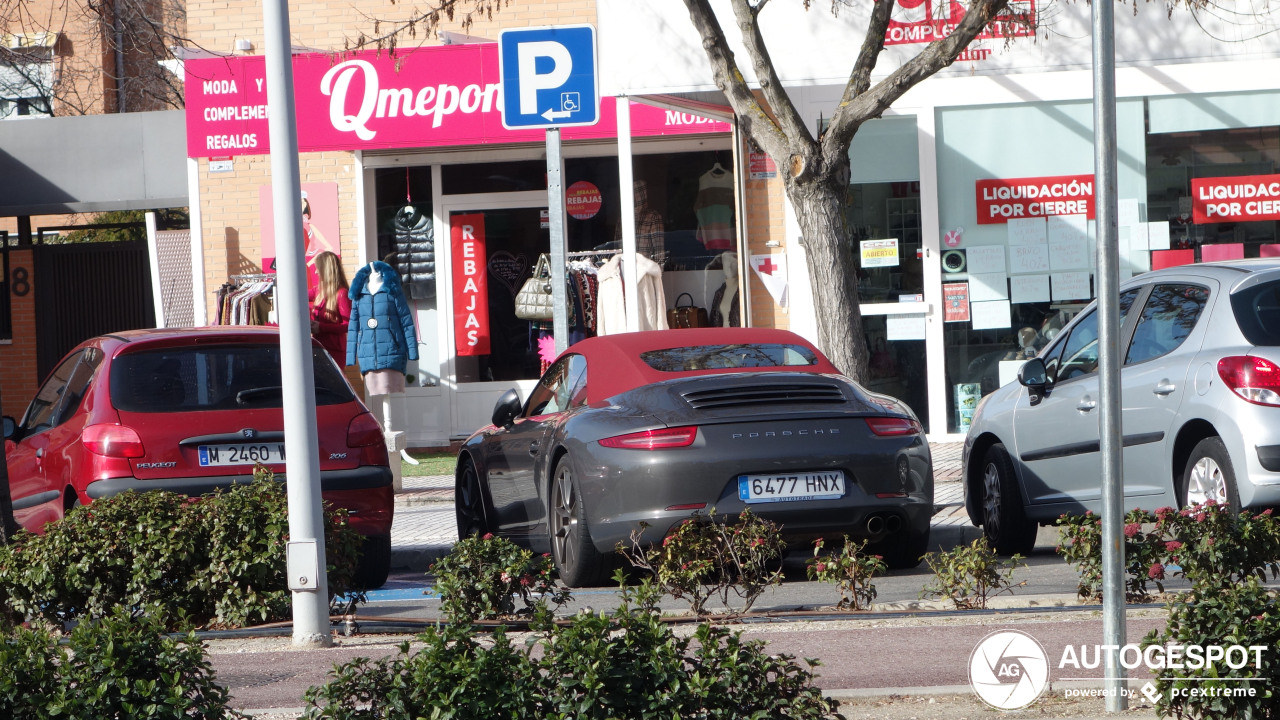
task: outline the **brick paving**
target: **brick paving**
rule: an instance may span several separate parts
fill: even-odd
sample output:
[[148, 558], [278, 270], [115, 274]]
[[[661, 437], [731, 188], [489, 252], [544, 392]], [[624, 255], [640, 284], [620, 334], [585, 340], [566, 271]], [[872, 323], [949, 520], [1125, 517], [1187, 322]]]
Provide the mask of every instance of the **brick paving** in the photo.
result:
[[[424, 570], [434, 560], [445, 555], [457, 540], [456, 525], [453, 503], [453, 477], [448, 475], [403, 478], [403, 492], [396, 496], [395, 516], [392, 529], [393, 566]], [[931, 449], [934, 463], [935, 485], [935, 526], [969, 526], [970, 522], [963, 508], [963, 496], [961, 483], [961, 443], [933, 443]]]

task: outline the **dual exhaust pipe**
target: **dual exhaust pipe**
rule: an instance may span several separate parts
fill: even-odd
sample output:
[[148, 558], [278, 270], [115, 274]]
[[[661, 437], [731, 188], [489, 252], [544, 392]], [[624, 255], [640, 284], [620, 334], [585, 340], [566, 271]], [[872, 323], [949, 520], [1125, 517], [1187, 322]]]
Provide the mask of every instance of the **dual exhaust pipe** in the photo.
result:
[[873, 537], [877, 537], [887, 534], [895, 534], [902, 528], [902, 518], [898, 514], [890, 513], [870, 515], [865, 523], [866, 532]]

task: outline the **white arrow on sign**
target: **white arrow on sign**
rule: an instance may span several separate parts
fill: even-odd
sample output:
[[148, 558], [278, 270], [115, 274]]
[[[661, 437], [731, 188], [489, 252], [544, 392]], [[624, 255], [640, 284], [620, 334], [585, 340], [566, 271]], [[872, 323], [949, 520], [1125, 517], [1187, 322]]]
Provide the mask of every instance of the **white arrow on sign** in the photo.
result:
[[572, 115], [572, 111], [567, 110], [555, 111], [549, 109], [540, 115], [542, 117], [549, 121], [562, 118], [566, 118]]

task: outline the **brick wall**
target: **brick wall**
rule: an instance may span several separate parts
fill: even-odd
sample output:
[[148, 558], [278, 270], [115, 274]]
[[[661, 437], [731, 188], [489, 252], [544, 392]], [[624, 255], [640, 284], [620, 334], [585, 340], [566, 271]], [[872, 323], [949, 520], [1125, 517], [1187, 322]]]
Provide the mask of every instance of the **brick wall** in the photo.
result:
[[34, 290], [36, 279], [31, 274], [33, 265], [31, 250], [11, 250], [9, 254], [10, 273], [17, 268], [24, 268], [28, 271], [30, 289], [25, 296], [10, 295], [13, 336], [12, 343], [0, 344], [0, 410], [2, 414], [18, 418], [34, 395], [39, 381], [37, 377]]
[[[745, 180], [746, 229], [748, 236], [748, 255], [780, 253], [787, 251], [784, 210], [785, 206], [785, 193], [782, 179], [775, 178], [768, 180]], [[752, 326], [789, 329], [789, 317], [779, 305], [748, 264]], [[768, 248], [765, 243], [770, 240], [782, 241], [782, 247]]]
[[[382, 31], [406, 17], [422, 4], [390, 3], [385, 0], [302, 0], [290, 4], [290, 31], [293, 44], [328, 51], [340, 50], [363, 33], [372, 35], [374, 18], [383, 20]], [[190, 0], [187, 5], [187, 24], [189, 35], [195, 43], [214, 51], [231, 52], [237, 38], [248, 38], [257, 54], [265, 50], [261, 0]], [[596, 0], [517, 0], [494, 14], [493, 19], [477, 18], [467, 34], [496, 40], [499, 30], [504, 28], [596, 22]], [[440, 44], [434, 37], [426, 38], [420, 33], [416, 38], [405, 36], [397, 41], [400, 47]], [[440, 29], [463, 33], [460, 12], [453, 22], [442, 23]]]

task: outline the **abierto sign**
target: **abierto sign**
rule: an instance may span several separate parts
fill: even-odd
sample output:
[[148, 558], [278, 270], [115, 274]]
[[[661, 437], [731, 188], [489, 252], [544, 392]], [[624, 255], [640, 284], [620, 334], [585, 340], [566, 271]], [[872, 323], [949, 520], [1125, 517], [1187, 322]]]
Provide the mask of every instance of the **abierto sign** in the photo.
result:
[[[504, 127], [500, 101], [500, 69], [496, 43], [422, 48], [390, 55], [371, 51], [333, 57], [325, 52], [292, 56], [299, 149], [304, 152], [388, 149], [544, 142], [545, 132], [539, 129], [511, 130]], [[265, 59], [257, 55], [185, 61], [187, 143], [189, 157], [256, 155], [269, 153]], [[729, 133], [730, 124], [637, 103], [630, 104], [633, 136]], [[607, 105], [597, 125], [565, 128], [565, 139], [615, 139], [618, 127], [612, 105]]]
[[1094, 189], [1094, 175], [1089, 174], [1005, 179], [984, 179], [976, 182], [977, 223], [982, 224], [1001, 224], [1013, 219], [1019, 219], [1065, 215], [1085, 215], [1090, 219], [1095, 218]]
[[1224, 222], [1246, 222], [1275, 220], [1280, 219], [1280, 174], [1230, 177], [1191, 179], [1193, 222], [1197, 224]]

